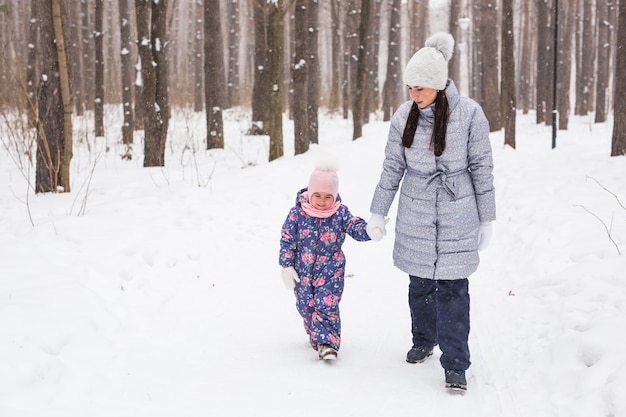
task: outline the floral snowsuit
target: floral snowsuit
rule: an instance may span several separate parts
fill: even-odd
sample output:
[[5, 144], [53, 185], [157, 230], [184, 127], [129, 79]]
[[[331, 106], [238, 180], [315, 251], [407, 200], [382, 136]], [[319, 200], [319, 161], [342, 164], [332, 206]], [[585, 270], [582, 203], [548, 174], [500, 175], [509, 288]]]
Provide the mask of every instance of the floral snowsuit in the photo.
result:
[[[366, 232], [366, 221], [359, 217], [353, 216], [345, 205], [341, 205], [335, 214], [328, 218], [312, 217], [305, 213], [300, 204], [306, 200], [305, 188], [298, 192], [295, 206], [291, 209], [282, 227], [281, 233], [279, 263], [284, 267], [293, 266], [300, 278], [294, 289], [297, 309], [304, 321], [304, 327], [310, 339], [311, 346], [316, 349], [318, 344], [327, 344], [339, 350], [341, 329], [339, 306], [344, 287], [345, 257], [341, 248], [345, 240], [346, 233], [359, 242], [371, 240]], [[339, 195], [336, 200], [341, 201]]]

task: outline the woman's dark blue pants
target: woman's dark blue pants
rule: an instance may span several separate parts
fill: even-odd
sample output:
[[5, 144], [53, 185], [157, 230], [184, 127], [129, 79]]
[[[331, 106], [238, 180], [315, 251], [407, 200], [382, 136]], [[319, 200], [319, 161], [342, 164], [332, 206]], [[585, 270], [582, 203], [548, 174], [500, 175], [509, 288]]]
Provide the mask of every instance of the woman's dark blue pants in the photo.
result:
[[466, 370], [470, 367], [470, 356], [468, 344], [470, 325], [469, 311], [470, 307], [470, 299], [468, 289], [468, 279], [448, 280], [436, 280], [410, 276], [409, 293], [409, 301], [412, 323], [413, 347], [429, 349], [438, 344], [442, 354], [440, 360], [443, 369]]

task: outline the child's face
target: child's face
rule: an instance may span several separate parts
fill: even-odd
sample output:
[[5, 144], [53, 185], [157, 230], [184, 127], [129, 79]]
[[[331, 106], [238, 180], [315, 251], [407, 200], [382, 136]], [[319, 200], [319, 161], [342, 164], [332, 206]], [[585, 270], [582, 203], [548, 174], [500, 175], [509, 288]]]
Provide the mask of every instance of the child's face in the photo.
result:
[[317, 209], [323, 210], [331, 207], [335, 201], [335, 199], [332, 194], [321, 192], [314, 192], [309, 198], [312, 205]]

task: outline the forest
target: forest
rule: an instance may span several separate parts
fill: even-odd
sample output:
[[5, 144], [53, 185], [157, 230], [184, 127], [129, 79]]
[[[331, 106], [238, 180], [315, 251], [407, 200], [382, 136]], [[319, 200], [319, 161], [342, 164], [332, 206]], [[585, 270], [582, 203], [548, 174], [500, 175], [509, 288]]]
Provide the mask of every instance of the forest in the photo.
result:
[[[537, 124], [551, 125], [553, 131], [567, 129], [570, 115], [589, 115], [592, 123], [614, 121], [611, 156], [626, 154], [626, 98], [616, 92], [626, 89], [626, 0], [463, 0], [186, 0], [0, 0], [0, 135], [4, 147], [24, 155], [34, 155], [36, 177], [35, 192], [70, 192], [69, 176], [73, 142], [80, 139], [72, 125], [73, 118], [87, 115], [93, 118], [93, 128], [78, 135], [101, 137], [107, 129], [119, 131], [119, 141], [130, 149], [121, 158], [132, 158], [133, 144], [143, 142], [143, 166], [162, 166], [172, 108], [206, 113], [206, 150], [224, 147], [223, 110], [241, 106], [250, 117], [248, 135], [269, 135], [269, 161], [283, 156], [283, 140], [293, 140], [296, 155], [307, 151], [318, 139], [318, 112], [336, 112], [353, 123], [353, 139], [360, 138], [362, 129], [373, 113], [388, 121], [398, 105], [409, 98], [401, 81], [404, 65], [430, 34], [440, 30], [450, 32], [457, 42], [449, 70], [461, 93], [475, 99], [484, 109], [492, 131], [505, 130], [505, 143], [515, 149], [515, 113], [535, 112]], [[104, 124], [104, 112], [113, 108], [124, 113], [119, 126]], [[283, 115], [294, 121], [294, 138], [283, 138]]]

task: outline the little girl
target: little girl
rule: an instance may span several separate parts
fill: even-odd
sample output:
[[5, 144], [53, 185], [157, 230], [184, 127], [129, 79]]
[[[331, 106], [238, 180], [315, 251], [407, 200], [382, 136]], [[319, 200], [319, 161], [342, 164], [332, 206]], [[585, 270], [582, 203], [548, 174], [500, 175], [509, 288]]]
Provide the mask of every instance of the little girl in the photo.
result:
[[282, 278], [286, 287], [293, 290], [296, 298], [296, 307], [303, 320], [305, 330], [309, 337], [311, 346], [318, 352], [319, 359], [336, 359], [340, 344], [341, 328], [339, 310], [339, 305], [344, 287], [345, 257], [341, 249], [347, 233], [357, 241], [367, 241], [371, 239], [366, 230], [367, 223], [364, 219], [352, 215], [338, 195], [338, 176], [331, 162], [327, 162], [326, 166], [320, 162], [310, 177], [308, 187], [298, 191], [295, 205], [290, 211], [282, 227], [281, 233], [279, 263], [283, 267]]

